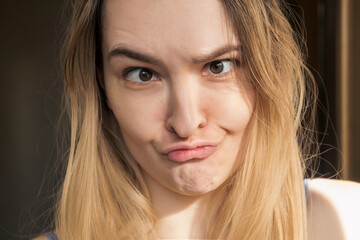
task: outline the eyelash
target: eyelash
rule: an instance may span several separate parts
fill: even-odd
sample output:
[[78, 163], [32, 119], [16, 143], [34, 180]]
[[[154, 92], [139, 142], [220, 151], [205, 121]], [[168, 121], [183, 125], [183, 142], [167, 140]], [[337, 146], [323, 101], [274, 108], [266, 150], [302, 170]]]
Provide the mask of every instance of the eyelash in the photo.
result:
[[[233, 70], [235, 66], [236, 69], [240, 64], [239, 60], [235, 59], [221, 59], [219, 60], [215, 60], [205, 65], [204, 70], [205, 68], [207, 73], [204, 75], [209, 76], [223, 76], [227, 74]], [[210, 68], [212, 64], [217, 63], [215, 62], [220, 62], [222, 63], [222, 67], [224, 67], [220, 70], [223, 71], [225, 67], [224, 64], [224, 62], [226, 62], [231, 65], [227, 66], [230, 68], [225, 72], [218, 73], [218, 74], [211, 71]]]
[[134, 72], [137, 71], [147, 71], [151, 73], [153, 78], [154, 77], [160, 79], [158, 76], [158, 74], [152, 70], [148, 68], [142, 67], [130, 67], [132, 68], [128, 68], [123, 72], [122, 77], [127, 81], [131, 82], [135, 84], [146, 84], [146, 83], [154, 80], [144, 81], [143, 82], [139, 81], [140, 82], [134, 81], [129, 79], [129, 75]]
[[[158, 74], [154, 71], [148, 68], [142, 67], [132, 67], [125, 69], [123, 73], [122, 74], [122, 78], [134, 84], [138, 84], [143, 85], [153, 81], [152, 78], [154, 77], [158, 80], [160, 79], [159, 74]], [[215, 60], [206, 64], [203, 69], [203, 71], [206, 70], [205, 76], [223, 76], [227, 74], [232, 71], [235, 68], [233, 67], [237, 68], [240, 64], [239, 60], [235, 59], [218, 59], [220, 60]], [[136, 71], [146, 71], [152, 74], [151, 78], [150, 80], [146, 81], [138, 81], [130, 80], [129, 77], [130, 74], [135, 72]], [[215, 73], [210, 70], [211, 64], [213, 64], [217, 62], [222, 63], [226, 62], [230, 64], [231, 64], [230, 68], [228, 71], [219, 73]], [[223, 71], [223, 70], [224, 69], [220, 70]], [[136, 76], [139, 77], [139, 76], [140, 75]]]

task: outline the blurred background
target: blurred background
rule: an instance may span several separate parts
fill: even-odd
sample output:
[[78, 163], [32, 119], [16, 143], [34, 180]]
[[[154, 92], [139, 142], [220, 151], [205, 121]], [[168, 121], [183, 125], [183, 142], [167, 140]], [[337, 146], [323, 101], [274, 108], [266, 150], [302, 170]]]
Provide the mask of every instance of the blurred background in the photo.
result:
[[[61, 93], [63, 88], [60, 58], [62, 39], [70, 13], [62, 0], [0, 0], [0, 108], [1, 112], [0, 139], [0, 239], [29, 239], [32, 234], [37, 233], [51, 226], [52, 211], [50, 210], [54, 203], [54, 192], [61, 178], [54, 168], [54, 163], [62, 157], [62, 152], [58, 153], [59, 133], [58, 119], [61, 111]], [[319, 138], [322, 142], [319, 160], [316, 164], [318, 177], [339, 178], [360, 181], [360, 106], [360, 66], [358, 62], [360, 50], [360, 0], [288, 0], [294, 11], [305, 21], [308, 50], [308, 62], [317, 80], [319, 87], [320, 106], [318, 112], [318, 124]]]

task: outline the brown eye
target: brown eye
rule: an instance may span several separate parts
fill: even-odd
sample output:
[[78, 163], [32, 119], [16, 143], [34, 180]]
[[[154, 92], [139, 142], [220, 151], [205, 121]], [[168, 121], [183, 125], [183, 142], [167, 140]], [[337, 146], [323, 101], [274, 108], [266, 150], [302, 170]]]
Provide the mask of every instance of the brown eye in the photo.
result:
[[222, 60], [218, 60], [211, 62], [207, 65], [206, 74], [213, 75], [220, 75], [225, 74], [231, 71], [234, 66], [238, 66], [238, 64], [236, 60], [226, 59]]
[[141, 69], [139, 72], [139, 78], [140, 80], [145, 82], [151, 80], [153, 76], [153, 73], [150, 71], [146, 69]]
[[210, 66], [210, 71], [215, 74], [220, 74], [224, 69], [224, 65], [222, 61], [215, 61], [211, 63]]
[[130, 81], [138, 83], [142, 83], [151, 81], [156, 80], [158, 80], [158, 78], [154, 73], [154, 72], [148, 69], [144, 68], [134, 68], [132, 69], [126, 70], [123, 75], [124, 78]]

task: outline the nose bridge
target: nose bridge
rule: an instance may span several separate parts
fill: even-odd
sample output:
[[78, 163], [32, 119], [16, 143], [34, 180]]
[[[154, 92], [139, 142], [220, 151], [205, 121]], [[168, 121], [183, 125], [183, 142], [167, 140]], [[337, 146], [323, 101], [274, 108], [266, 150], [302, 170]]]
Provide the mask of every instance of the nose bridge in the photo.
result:
[[193, 135], [197, 128], [204, 126], [205, 122], [205, 118], [204, 114], [201, 109], [200, 102], [200, 97], [199, 86], [197, 85], [197, 81], [188, 76], [183, 78], [172, 81], [169, 94], [169, 114], [167, 122], [167, 127], [170, 131], [174, 131], [179, 137], [183, 138], [187, 138]]

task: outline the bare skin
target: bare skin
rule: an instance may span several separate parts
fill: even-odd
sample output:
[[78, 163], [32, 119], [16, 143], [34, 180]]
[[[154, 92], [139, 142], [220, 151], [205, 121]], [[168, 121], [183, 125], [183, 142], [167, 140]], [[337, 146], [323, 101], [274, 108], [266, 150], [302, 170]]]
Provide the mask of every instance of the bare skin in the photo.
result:
[[[234, 147], [226, 148], [235, 142], [237, 147], [241, 145], [241, 138], [255, 103], [251, 88], [244, 86], [239, 89], [233, 86], [231, 81], [209, 85], [209, 80], [203, 77], [214, 60], [231, 58], [242, 52], [228, 52], [216, 58], [209, 58], [205, 61], [196, 63], [190, 59], [195, 59], [204, 54], [227, 44], [240, 45], [237, 41], [232, 42], [232, 32], [227, 26], [221, 4], [217, 1], [207, 1], [206, 5], [199, 1], [185, 0], [181, 1], [151, 0], [118, 1], [108, 0], [105, 5], [103, 53], [104, 57], [115, 46], [129, 46], [160, 61], [156, 63], [132, 62], [122, 54], [118, 59], [104, 60], [104, 81], [110, 107], [116, 116], [128, 147], [141, 167], [148, 187], [154, 209], [158, 219], [156, 228], [159, 238], [184, 239], [204, 239], [206, 224], [212, 221], [215, 216], [212, 208], [207, 207], [216, 194], [217, 189], [238, 166], [237, 155], [232, 155]], [[360, 215], [357, 204], [359, 200], [359, 185], [354, 183], [322, 180], [313, 180], [310, 185], [310, 194], [308, 204], [309, 239], [356, 239], [360, 235], [354, 221], [348, 220]], [[207, 159], [199, 161], [191, 161], [174, 165], [159, 157], [160, 147], [169, 143], [190, 142], [199, 138], [221, 142], [217, 151]], [[137, 85], [119, 84], [118, 73], [125, 65], [135, 65], [151, 70], [154, 75], [149, 85]], [[124, 76], [126, 80], [139, 81], [139, 73]], [[246, 78], [247, 68], [236, 69]], [[242, 108], [241, 114], [232, 114], [237, 111]], [[226, 162], [222, 161], [221, 156], [226, 156]], [[215, 74], [211, 77], [227, 76]], [[241, 127], [236, 129], [232, 123]], [[142, 124], [145, 118], [147, 125]]]
[[104, 5], [103, 34], [104, 77], [103, 81], [108, 103], [118, 122], [126, 144], [141, 169], [158, 222], [155, 228], [159, 238], [200, 239], [206, 237], [206, 226], [213, 221], [218, 204], [219, 188], [241, 164], [239, 156], [241, 152], [242, 140], [251, 117], [255, 103], [254, 90], [247, 78], [249, 70], [241, 62], [241, 44], [227, 24], [225, 14], [219, 1], [207, 1], [205, 5], [200, 1], [187, 0], [179, 1], [157, 0], [107, 0]]
[[308, 226], [308, 240], [355, 240], [360, 239], [360, 227], [359, 223], [360, 209], [359, 205], [360, 201], [360, 184], [355, 182], [321, 179], [313, 179], [309, 185], [309, 196], [307, 204]]
[[[307, 205], [308, 240], [358, 240], [360, 236], [359, 222], [360, 210], [359, 204], [360, 200], [360, 184], [358, 183], [346, 181], [322, 179], [312, 179], [309, 185], [309, 195]], [[163, 223], [164, 229], [160, 229], [164, 232], [174, 229], [173, 225], [182, 221], [175, 218], [186, 219], [185, 215], [191, 216], [197, 213], [194, 210], [198, 204], [194, 203], [193, 206], [183, 210], [177, 215], [167, 219], [169, 222]], [[34, 239], [35, 240], [48, 240], [46, 236], [41, 236]], [[188, 238], [174, 238], [177, 239], [190, 239]], [[162, 219], [165, 221], [166, 217]]]
[[[158, 220], [155, 230], [160, 239], [205, 239], [207, 225], [215, 219], [215, 210], [219, 205], [219, 188], [240, 165], [238, 155], [241, 151], [242, 138], [252, 114], [255, 102], [253, 89], [246, 84], [248, 69], [241, 64], [234, 64], [234, 60], [241, 58], [240, 44], [227, 26], [224, 13], [219, 1], [206, 0], [206, 5], [202, 1], [184, 0], [180, 1], [158, 0], [106, 0], [104, 6], [103, 39], [104, 73], [103, 86], [107, 95], [108, 105], [116, 117], [127, 145], [140, 167], [149, 192], [154, 211]], [[360, 236], [355, 217], [360, 215], [357, 204], [360, 200], [358, 184], [345, 182], [322, 180], [315, 180], [310, 183], [308, 206], [308, 239], [356, 239]], [[167, 154], [173, 147], [178, 148], [200, 148], [195, 151], [186, 151], [179, 153]], [[233, 80], [235, 71], [239, 72], [243, 79], [243, 84], [235, 84]], [[220, 64], [223, 68], [218, 71], [214, 69], [215, 63]], [[36, 240], [47, 240], [45, 236]], [[207, 152], [209, 147], [215, 150]]]

